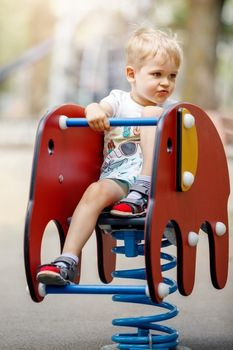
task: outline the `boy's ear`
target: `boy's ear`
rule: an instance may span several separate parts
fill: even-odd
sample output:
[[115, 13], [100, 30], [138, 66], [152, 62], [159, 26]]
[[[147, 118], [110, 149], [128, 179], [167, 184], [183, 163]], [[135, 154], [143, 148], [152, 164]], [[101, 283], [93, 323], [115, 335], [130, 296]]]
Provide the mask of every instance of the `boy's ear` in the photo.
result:
[[129, 83], [133, 83], [135, 80], [135, 68], [129, 65], [127, 65], [125, 69], [126, 75], [126, 77]]

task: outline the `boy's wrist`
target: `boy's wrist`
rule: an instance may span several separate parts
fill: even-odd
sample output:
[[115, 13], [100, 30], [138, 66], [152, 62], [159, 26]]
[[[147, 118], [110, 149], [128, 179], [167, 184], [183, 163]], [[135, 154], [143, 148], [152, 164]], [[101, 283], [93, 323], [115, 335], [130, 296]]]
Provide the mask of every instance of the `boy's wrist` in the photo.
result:
[[102, 110], [98, 103], [92, 103], [88, 105], [87, 105], [84, 111], [85, 111], [85, 116], [87, 116], [87, 114], [91, 114], [89, 113], [93, 114], [93, 112], [99, 111], [101, 110], [102, 112]]

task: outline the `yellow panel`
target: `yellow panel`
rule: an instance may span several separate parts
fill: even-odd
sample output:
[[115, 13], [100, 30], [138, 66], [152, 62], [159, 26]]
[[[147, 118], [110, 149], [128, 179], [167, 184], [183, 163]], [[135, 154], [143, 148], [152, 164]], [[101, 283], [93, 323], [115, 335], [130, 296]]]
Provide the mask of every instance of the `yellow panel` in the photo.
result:
[[[183, 182], [185, 172], [191, 173], [194, 177], [194, 182], [197, 168], [198, 156], [198, 144], [197, 133], [195, 124], [191, 127], [187, 128], [184, 124], [184, 118], [186, 114], [191, 114], [188, 110], [184, 108], [182, 111], [182, 131], [181, 136], [182, 134], [181, 145], [181, 179], [182, 179], [181, 183], [181, 187], [182, 191], [187, 191], [192, 186], [192, 182], [191, 184], [184, 184], [184, 180]], [[185, 173], [187, 174], [185, 175], [191, 175], [189, 174]]]

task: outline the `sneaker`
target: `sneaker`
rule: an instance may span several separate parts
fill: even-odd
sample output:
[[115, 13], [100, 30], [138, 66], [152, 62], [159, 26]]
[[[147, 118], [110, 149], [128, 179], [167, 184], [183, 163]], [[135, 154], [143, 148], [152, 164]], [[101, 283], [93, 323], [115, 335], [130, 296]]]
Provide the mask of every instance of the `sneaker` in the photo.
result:
[[[77, 269], [77, 265], [73, 259], [71, 258], [65, 257], [62, 257], [58, 258], [53, 262], [52, 263], [39, 266], [37, 276], [36, 274], [36, 279], [41, 283], [48, 285], [65, 285], [73, 283], [78, 273]], [[58, 264], [61, 263], [63, 264]]]
[[141, 185], [133, 185], [130, 190], [130, 192], [135, 191], [141, 194], [141, 198], [137, 199], [127, 197], [121, 200], [115, 204], [112, 208], [110, 212], [111, 215], [121, 217], [136, 217], [145, 216], [146, 214], [147, 205], [148, 201], [148, 189], [145, 187]]

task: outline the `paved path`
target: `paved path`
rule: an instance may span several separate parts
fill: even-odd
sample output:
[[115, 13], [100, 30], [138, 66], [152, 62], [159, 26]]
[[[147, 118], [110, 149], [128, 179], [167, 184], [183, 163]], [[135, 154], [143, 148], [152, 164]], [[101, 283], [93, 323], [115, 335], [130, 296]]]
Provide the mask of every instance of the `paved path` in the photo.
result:
[[[32, 156], [32, 148], [20, 149], [0, 148], [0, 270], [1, 278], [0, 301], [0, 350], [87, 350], [97, 350], [101, 346], [110, 342], [111, 335], [117, 331], [111, 324], [112, 318], [131, 315], [141, 315], [153, 313], [152, 309], [141, 306], [123, 305], [112, 303], [110, 296], [49, 296], [41, 303], [37, 304], [32, 302], [26, 291], [26, 282], [24, 273], [23, 252], [23, 239], [24, 221], [28, 196]], [[229, 280], [226, 289], [219, 291], [214, 289], [210, 282], [208, 262], [208, 248], [206, 236], [201, 235], [198, 253], [198, 260], [195, 288], [191, 296], [183, 297], [177, 293], [169, 298], [179, 306], [180, 314], [176, 319], [169, 323], [179, 330], [180, 334], [181, 344], [188, 346], [195, 350], [233, 350], [233, 282], [232, 259], [233, 255], [232, 242], [233, 229], [231, 229], [231, 251]], [[85, 248], [82, 276], [82, 283], [96, 283], [98, 280], [96, 268], [95, 241], [93, 237]], [[54, 258], [58, 252], [58, 239], [53, 225], [49, 225], [43, 249], [43, 260]], [[232, 164], [230, 164], [232, 175], [233, 173]], [[122, 260], [118, 263], [122, 267]]]

